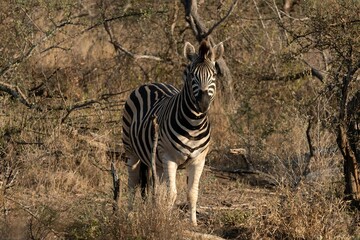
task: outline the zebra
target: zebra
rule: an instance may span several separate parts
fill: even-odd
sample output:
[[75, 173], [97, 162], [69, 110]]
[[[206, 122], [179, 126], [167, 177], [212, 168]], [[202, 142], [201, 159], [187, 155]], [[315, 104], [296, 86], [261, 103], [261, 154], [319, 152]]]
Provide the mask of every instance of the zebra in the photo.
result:
[[177, 193], [176, 184], [176, 170], [187, 168], [187, 181], [188, 187], [187, 198], [190, 208], [190, 220], [193, 225], [197, 225], [196, 214], [196, 208], [199, 182], [209, 148], [210, 134], [211, 130], [208, 115], [210, 104], [214, 99], [216, 91], [215, 77], [217, 72], [216, 61], [223, 56], [224, 48], [222, 42], [212, 48], [208, 40], [202, 40], [197, 54], [192, 43], [186, 42], [184, 48], [184, 56], [190, 61], [183, 74], [184, 85], [180, 91], [172, 85], [161, 83], [153, 83], [140, 86], [131, 93], [125, 104], [123, 116], [123, 142], [127, 159], [128, 177], [128, 185], [130, 193], [134, 192], [135, 187], [140, 185], [144, 190], [143, 170], [151, 168], [151, 153], [153, 146], [154, 127], [151, 118], [156, 115], [159, 127], [158, 134], [158, 145], [156, 151], [156, 167], [159, 178], [167, 183], [170, 204], [174, 205]]

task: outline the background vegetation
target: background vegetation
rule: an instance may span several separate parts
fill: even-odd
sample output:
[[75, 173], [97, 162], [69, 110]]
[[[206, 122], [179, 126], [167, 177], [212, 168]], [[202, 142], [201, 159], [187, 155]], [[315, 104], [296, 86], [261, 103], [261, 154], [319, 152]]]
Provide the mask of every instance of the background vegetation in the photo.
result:
[[[186, 208], [167, 209], [164, 189], [156, 202], [139, 200], [131, 213], [127, 208], [127, 179], [121, 144], [121, 117], [124, 101], [134, 87], [147, 82], [166, 82], [181, 87], [183, 67], [187, 63], [182, 54], [185, 40], [195, 44], [199, 39], [189, 24], [185, 1], [86, 0], [80, 1], [15, 0], [0, 2], [0, 91], [0, 239], [185, 239], [211, 237], [195, 235], [194, 231], [230, 239], [359, 239], [359, 214], [353, 201], [359, 200], [359, 180], [356, 160], [360, 160], [359, 148], [360, 90], [359, 80], [360, 56], [360, 2], [348, 0], [304, 1], [257, 0], [235, 1], [197, 1], [197, 12], [207, 29], [222, 21], [210, 34], [214, 42], [224, 42], [225, 50], [224, 60], [230, 71], [218, 80], [219, 92], [210, 112], [213, 127], [212, 144], [199, 192], [199, 227], [192, 229], [187, 222]], [[120, 196], [117, 207], [114, 212], [113, 187], [110, 163], [115, 164], [120, 180]], [[180, 172], [178, 205], [185, 201], [185, 178]]]

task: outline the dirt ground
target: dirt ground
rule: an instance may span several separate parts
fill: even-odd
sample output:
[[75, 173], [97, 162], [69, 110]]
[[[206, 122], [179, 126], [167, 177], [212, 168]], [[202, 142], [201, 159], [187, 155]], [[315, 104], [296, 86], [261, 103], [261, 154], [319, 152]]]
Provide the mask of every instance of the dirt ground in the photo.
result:
[[[249, 234], [245, 222], [250, 217], [260, 209], [267, 208], [268, 204], [273, 204], [278, 201], [278, 196], [274, 187], [274, 182], [265, 174], [257, 171], [244, 169], [224, 169], [205, 166], [200, 183], [198, 204], [197, 208], [198, 226], [195, 228], [189, 227], [196, 232], [209, 234], [227, 239], [249, 239]], [[176, 202], [177, 206], [183, 213], [184, 221], [188, 221], [188, 215], [186, 206], [186, 171], [178, 171], [178, 197]]]

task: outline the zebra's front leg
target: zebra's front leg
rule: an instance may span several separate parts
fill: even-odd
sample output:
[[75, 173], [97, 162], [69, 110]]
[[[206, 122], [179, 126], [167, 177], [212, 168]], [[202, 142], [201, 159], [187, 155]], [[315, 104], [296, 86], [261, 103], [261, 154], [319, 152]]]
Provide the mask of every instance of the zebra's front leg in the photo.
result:
[[198, 191], [200, 178], [204, 167], [205, 159], [205, 158], [201, 159], [197, 161], [188, 166], [188, 192], [187, 196], [190, 207], [190, 219], [191, 223], [195, 226], [197, 226], [196, 207], [198, 196]]
[[171, 161], [168, 161], [164, 162], [164, 174], [166, 182], [168, 187], [169, 195], [169, 200], [170, 206], [173, 206], [175, 202], [177, 196], [176, 179], [176, 173], [178, 165], [175, 162]]

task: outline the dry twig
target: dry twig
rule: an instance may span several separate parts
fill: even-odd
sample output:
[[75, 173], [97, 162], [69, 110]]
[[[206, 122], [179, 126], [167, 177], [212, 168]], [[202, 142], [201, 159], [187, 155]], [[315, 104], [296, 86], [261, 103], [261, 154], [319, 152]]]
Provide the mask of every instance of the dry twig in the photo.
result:
[[155, 196], [157, 192], [158, 180], [156, 170], [156, 153], [158, 142], [158, 138], [159, 132], [158, 134], [159, 128], [156, 114], [152, 117], [152, 121], [154, 132], [153, 146], [151, 156], [151, 164], [152, 176], [153, 194]]
[[120, 191], [120, 180], [118, 176], [118, 174], [115, 167], [113, 162], [111, 162], [111, 171], [113, 182], [113, 195], [114, 193], [113, 200], [114, 200], [113, 209], [114, 212], [117, 212], [118, 208], [119, 208], [118, 203], [120, 196], [121, 192]]
[[14, 86], [10, 84], [2, 82], [0, 82], [0, 91], [6, 92], [7, 93], [13, 97], [18, 100], [23, 104], [29, 108], [33, 108], [35, 105], [29, 102], [28, 100], [18, 86]]

